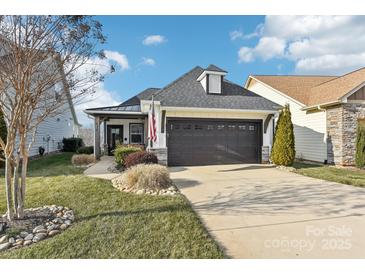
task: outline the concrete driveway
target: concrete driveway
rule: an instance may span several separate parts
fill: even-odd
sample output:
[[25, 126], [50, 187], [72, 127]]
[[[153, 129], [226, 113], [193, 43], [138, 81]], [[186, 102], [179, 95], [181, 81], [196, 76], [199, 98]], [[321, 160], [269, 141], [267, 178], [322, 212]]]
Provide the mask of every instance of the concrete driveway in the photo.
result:
[[229, 257], [238, 258], [365, 258], [365, 189], [321, 180], [307, 177], [263, 165], [226, 165], [222, 166], [184, 167], [174, 167], [170, 168], [172, 178], [181, 191], [189, 200], [209, 231], [223, 247]]

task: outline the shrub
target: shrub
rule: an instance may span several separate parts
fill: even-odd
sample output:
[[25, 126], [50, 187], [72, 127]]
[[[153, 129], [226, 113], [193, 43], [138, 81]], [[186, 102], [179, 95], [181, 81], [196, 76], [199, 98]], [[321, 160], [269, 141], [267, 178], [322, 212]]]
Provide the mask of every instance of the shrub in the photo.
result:
[[271, 159], [275, 165], [291, 166], [293, 164], [295, 157], [295, 143], [293, 127], [289, 105], [286, 105], [280, 112], [279, 118], [276, 127], [274, 141], [272, 150], [271, 155]]
[[44, 155], [45, 149], [44, 147], [40, 146], [38, 149], [39, 155], [42, 156]]
[[81, 146], [82, 148], [83, 142], [81, 138], [74, 137], [70, 137], [72, 138], [63, 138], [62, 143], [63, 141], [63, 151], [68, 152], [76, 152]]
[[356, 149], [355, 162], [357, 167], [362, 168], [365, 166], [365, 127], [359, 123], [358, 122], [357, 129]]
[[94, 155], [84, 154], [75, 154], [74, 156], [73, 154], [71, 161], [73, 165], [81, 166], [84, 165], [88, 165], [95, 162], [95, 159]]
[[124, 162], [124, 166], [127, 168], [140, 164], [156, 164], [158, 163], [158, 159], [156, 155], [152, 153], [144, 151], [139, 151], [127, 155], [125, 158]]
[[113, 182], [114, 187], [121, 189], [135, 190], [139, 190], [143, 189], [148, 191], [149, 190], [156, 191], [167, 188], [173, 185], [169, 175], [168, 169], [164, 166], [156, 164], [140, 164], [135, 166], [134, 166], [127, 170], [120, 176], [114, 179]]
[[141, 151], [143, 150], [139, 147], [127, 145], [119, 145], [114, 151], [115, 160], [117, 164], [121, 164], [124, 165], [124, 163], [126, 156], [130, 154], [136, 152]]
[[83, 146], [79, 148], [78, 147], [77, 152], [79, 154], [93, 154], [94, 152], [94, 147], [92, 146]]

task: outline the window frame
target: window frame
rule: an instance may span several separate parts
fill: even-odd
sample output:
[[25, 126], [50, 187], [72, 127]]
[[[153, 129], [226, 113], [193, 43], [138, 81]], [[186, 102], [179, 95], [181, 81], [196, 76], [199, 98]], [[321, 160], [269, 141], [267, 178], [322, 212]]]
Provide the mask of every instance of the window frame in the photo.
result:
[[[142, 123], [129, 123], [129, 144], [142, 144], [146, 143], [144, 141], [144, 124]], [[132, 130], [131, 131], [132, 126], [135, 126], [133, 125], [138, 125], [142, 126], [142, 133], [140, 134], [141, 136], [141, 142], [139, 143], [132, 142]], [[140, 135], [134, 133], [133, 135]]]

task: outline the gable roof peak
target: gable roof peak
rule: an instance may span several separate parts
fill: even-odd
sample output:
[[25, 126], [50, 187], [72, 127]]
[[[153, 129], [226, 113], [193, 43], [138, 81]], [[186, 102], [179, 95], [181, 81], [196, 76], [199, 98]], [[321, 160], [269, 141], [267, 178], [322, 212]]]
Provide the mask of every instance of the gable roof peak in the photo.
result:
[[204, 70], [207, 71], [212, 71], [226, 73], [228, 72], [220, 68], [213, 64], [211, 64]]

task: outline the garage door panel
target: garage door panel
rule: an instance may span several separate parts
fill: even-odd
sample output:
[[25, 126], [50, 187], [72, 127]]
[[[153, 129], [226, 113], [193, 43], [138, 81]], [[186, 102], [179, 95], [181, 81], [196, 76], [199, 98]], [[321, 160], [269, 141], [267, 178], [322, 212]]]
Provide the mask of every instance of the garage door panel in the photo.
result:
[[219, 164], [242, 163], [257, 163], [259, 159], [260, 133], [260, 124], [256, 122], [241, 121], [211, 120], [205, 120], [193, 119], [193, 121], [181, 120], [168, 120], [167, 126], [168, 140], [167, 138], [168, 152], [168, 159], [169, 165], [196, 165]]

